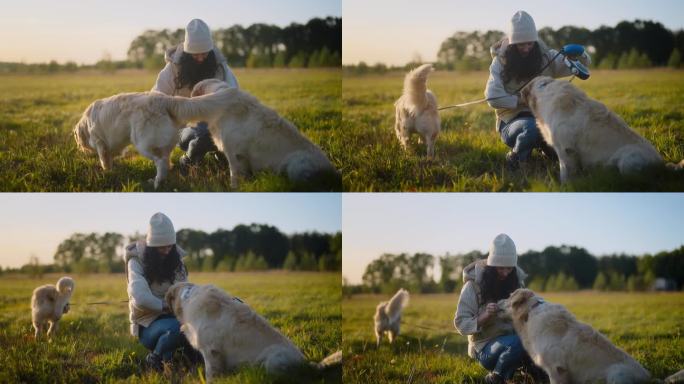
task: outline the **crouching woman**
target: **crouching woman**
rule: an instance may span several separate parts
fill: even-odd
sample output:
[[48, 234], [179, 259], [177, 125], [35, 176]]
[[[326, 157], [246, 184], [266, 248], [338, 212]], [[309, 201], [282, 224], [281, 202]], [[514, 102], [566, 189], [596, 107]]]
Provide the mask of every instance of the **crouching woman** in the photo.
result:
[[168, 307], [164, 299], [166, 292], [174, 283], [187, 281], [187, 270], [181, 259], [185, 252], [176, 243], [176, 234], [171, 220], [163, 213], [156, 213], [151, 217], [146, 238], [128, 245], [125, 249], [125, 258], [128, 286], [130, 330], [132, 335], [137, 338], [150, 351], [145, 360], [147, 367], [161, 372], [165, 363], [170, 363], [175, 351], [182, 347], [187, 353], [189, 358], [194, 357], [193, 351], [180, 331], [180, 324]]
[[466, 267], [463, 272], [464, 285], [461, 291], [454, 321], [455, 326], [460, 334], [468, 336], [468, 355], [476, 359], [489, 373], [485, 378], [485, 383], [503, 383], [511, 379], [517, 368], [523, 365], [526, 355], [521, 342], [514, 330], [510, 320], [498, 315], [497, 301], [508, 298], [513, 291], [522, 287], [526, 275], [517, 265], [517, 255], [515, 245], [507, 235], [501, 233], [492, 241], [487, 260], [477, 260]]

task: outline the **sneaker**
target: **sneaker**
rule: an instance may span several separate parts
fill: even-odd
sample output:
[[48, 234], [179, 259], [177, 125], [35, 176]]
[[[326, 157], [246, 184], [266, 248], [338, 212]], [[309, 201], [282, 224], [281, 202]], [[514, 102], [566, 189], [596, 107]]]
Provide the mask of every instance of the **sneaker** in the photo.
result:
[[513, 152], [514, 151], [509, 151], [506, 155], [506, 168], [510, 170], [515, 170], [519, 168], [520, 166], [520, 161], [518, 157], [517, 153]]
[[145, 359], [146, 366], [150, 369], [158, 372], [162, 372], [164, 370], [164, 366], [162, 360], [160, 356], [153, 352], [149, 352]]
[[505, 380], [499, 375], [493, 372], [490, 372], [485, 378], [485, 383], [490, 384], [504, 384]]
[[558, 157], [553, 147], [552, 147], [545, 142], [543, 142], [539, 148], [542, 154], [549, 159], [553, 161], [558, 161]]

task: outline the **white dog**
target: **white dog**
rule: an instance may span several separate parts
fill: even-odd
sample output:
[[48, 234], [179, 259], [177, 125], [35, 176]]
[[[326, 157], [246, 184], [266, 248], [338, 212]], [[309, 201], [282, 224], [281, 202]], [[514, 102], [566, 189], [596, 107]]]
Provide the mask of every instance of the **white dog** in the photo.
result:
[[399, 334], [402, 310], [409, 304], [409, 292], [401, 287], [397, 292], [389, 301], [384, 301], [377, 305], [374, 317], [374, 328], [376, 339], [376, 344], [378, 348], [383, 335], [386, 334], [390, 343], [394, 343], [393, 342]]
[[[622, 174], [635, 172], [651, 165], [662, 165], [664, 161], [653, 145], [633, 130], [618, 116], [601, 103], [588, 97], [583, 91], [566, 81], [553, 79], [549, 77], [537, 77], [521, 91], [521, 96], [530, 108], [537, 120], [537, 124], [546, 142], [553, 147], [559, 157], [561, 182], [565, 183], [582, 168], [597, 166], [616, 166]], [[681, 168], [684, 162], [679, 165], [669, 164], [671, 168]]]
[[187, 122], [197, 120], [222, 104], [211, 97], [193, 99], [169, 96], [158, 92], [142, 92], [140, 93], [125, 93], [98, 100], [89, 105], [74, 129], [74, 134], [78, 147], [83, 151], [96, 151], [103, 169], [108, 170], [112, 168], [113, 158], [120, 155], [128, 144], [132, 143], [142, 155], [154, 161], [157, 173], [154, 182], [155, 190], [166, 177], [170, 165], [169, 160], [170, 154], [178, 141], [179, 129], [185, 126]]
[[427, 87], [427, 76], [433, 69], [432, 64], [424, 64], [405, 75], [403, 94], [395, 103], [395, 133], [405, 151], [412, 133], [418, 133], [427, 146], [427, 157], [431, 159], [434, 155], [434, 148], [437, 137], [440, 131], [440, 118], [438, 112], [438, 104], [435, 96]]
[[220, 96], [223, 101], [223, 108], [218, 110], [206, 119], [216, 146], [225, 153], [229, 163], [232, 187], [237, 187], [240, 178], [251, 173], [267, 170], [286, 175], [289, 180], [296, 182], [311, 182], [319, 178], [331, 177], [339, 180], [339, 174], [321, 149], [300, 133], [292, 123], [278, 115], [276, 111], [265, 106], [250, 94], [235, 88], [230, 88], [228, 84], [216, 79], [207, 79], [196, 84], [192, 92], [192, 97], [210, 94]]
[[618, 384], [645, 383], [650, 380], [650, 374], [635, 360], [625, 352], [612, 344], [608, 339], [590, 326], [580, 322], [563, 306], [546, 302], [529, 289], [519, 289], [512, 293], [509, 299], [500, 301], [499, 305], [512, 319], [514, 328], [519, 336], [525, 349], [536, 364], [546, 371], [552, 383], [595, 383]]
[[[203, 286], [182, 282], [171, 286], [167, 292], [165, 299], [181, 324], [181, 329], [194, 349], [199, 350], [204, 359], [207, 380], [211, 380], [217, 374], [231, 370], [240, 365], [261, 365], [270, 373], [282, 372], [290, 367], [306, 363], [304, 355], [289, 339], [269, 324], [267, 320], [252, 310], [247, 304], [212, 285]], [[321, 369], [341, 363], [341, 350], [313, 366]]]
[[69, 311], [69, 301], [74, 291], [75, 283], [73, 279], [69, 277], [63, 277], [58, 280], [56, 286], [51, 284], [40, 286], [33, 291], [31, 302], [32, 314], [32, 323], [35, 330], [35, 338], [38, 339], [43, 332], [49, 323], [47, 334], [48, 338], [55, 334], [58, 328], [58, 322], [64, 314]]

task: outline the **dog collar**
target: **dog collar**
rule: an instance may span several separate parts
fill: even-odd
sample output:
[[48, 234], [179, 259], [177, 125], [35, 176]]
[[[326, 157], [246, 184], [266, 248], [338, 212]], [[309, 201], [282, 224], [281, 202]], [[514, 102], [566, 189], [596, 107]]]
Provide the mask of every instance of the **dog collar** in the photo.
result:
[[181, 291], [181, 295], [180, 293], [181, 300], [187, 300], [195, 286], [193, 285], [192, 285], [184, 287]]
[[546, 302], [543, 299], [539, 298], [537, 298], [537, 302], [536, 303], [532, 305], [530, 309], [533, 309]]

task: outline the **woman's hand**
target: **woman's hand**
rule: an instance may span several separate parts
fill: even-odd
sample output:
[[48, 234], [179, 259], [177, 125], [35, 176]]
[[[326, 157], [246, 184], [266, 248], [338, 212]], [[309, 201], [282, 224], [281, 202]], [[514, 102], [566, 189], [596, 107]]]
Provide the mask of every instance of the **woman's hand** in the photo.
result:
[[495, 303], [488, 303], [485, 308], [484, 312], [478, 316], [477, 321], [478, 325], [483, 324], [487, 322], [493, 317], [494, 317], [499, 310], [498, 305]]

